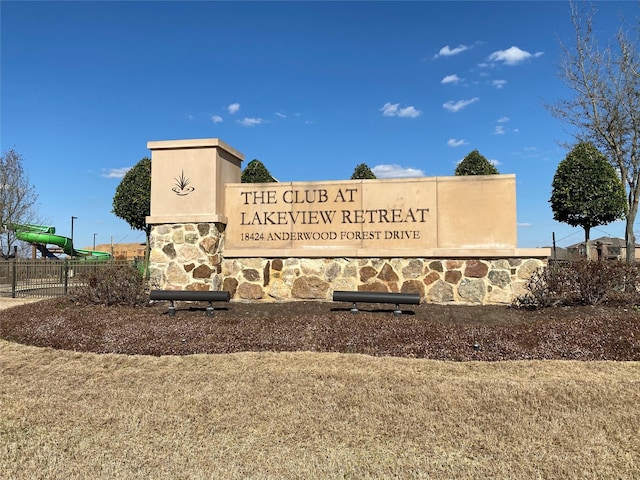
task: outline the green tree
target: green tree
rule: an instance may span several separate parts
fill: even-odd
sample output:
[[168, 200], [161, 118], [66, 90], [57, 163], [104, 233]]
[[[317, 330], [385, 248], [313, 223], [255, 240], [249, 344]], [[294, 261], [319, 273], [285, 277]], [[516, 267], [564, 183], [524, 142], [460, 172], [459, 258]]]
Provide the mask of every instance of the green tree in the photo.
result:
[[606, 154], [609, 162], [617, 169], [627, 196], [627, 208], [625, 233], [626, 259], [629, 263], [635, 262], [635, 234], [633, 229], [638, 210], [640, 195], [640, 48], [637, 25], [631, 35], [621, 24], [614, 41], [601, 46], [597, 42], [594, 25], [595, 5], [587, 2], [570, 2], [575, 44], [570, 46], [561, 43], [562, 54], [558, 75], [573, 94], [572, 97], [547, 106], [553, 115], [572, 126], [577, 142], [590, 142]]
[[455, 170], [455, 176], [478, 175], [487, 175], [498, 174], [499, 172], [494, 165], [490, 163], [487, 159], [476, 150], [473, 150], [458, 164]]
[[151, 160], [145, 157], [127, 172], [116, 189], [116, 191], [113, 201], [113, 213], [120, 218], [124, 220], [135, 230], [141, 230], [145, 232], [146, 238], [146, 246], [144, 268], [144, 274], [146, 279], [146, 274], [149, 252], [149, 244], [150, 228], [146, 223], [146, 218], [150, 213], [151, 175]]
[[627, 206], [624, 187], [615, 170], [608, 160], [593, 144], [583, 142], [576, 145], [570, 153], [559, 164], [552, 183], [552, 193], [550, 201], [555, 220], [574, 226], [582, 227], [585, 232], [585, 244], [589, 252], [588, 242], [591, 228], [597, 226], [606, 224], [625, 217]]
[[362, 179], [376, 179], [376, 176], [368, 166], [367, 164], [361, 163], [355, 167], [354, 171], [351, 177], [351, 180]]
[[34, 208], [38, 198], [34, 188], [30, 183], [28, 177], [23, 168], [23, 157], [12, 148], [0, 155], [0, 232], [4, 232], [0, 237], [0, 255], [6, 258], [11, 254], [11, 248], [16, 240], [14, 228], [6, 228], [11, 224], [21, 224], [33, 222]]
[[277, 181], [270, 173], [263, 163], [256, 159], [254, 159], [248, 163], [244, 170], [242, 171], [241, 178], [241, 183], [272, 183]]

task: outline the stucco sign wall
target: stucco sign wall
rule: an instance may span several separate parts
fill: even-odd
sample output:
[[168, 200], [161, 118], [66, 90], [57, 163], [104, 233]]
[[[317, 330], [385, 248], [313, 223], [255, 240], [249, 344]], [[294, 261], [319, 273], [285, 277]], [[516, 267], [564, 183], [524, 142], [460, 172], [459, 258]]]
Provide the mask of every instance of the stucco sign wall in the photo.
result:
[[[434, 255], [440, 249], [515, 248], [515, 183], [512, 175], [499, 175], [488, 177], [477, 177], [471, 182], [466, 178], [435, 177], [395, 180], [367, 180], [334, 182], [247, 184], [226, 184], [225, 189], [225, 215], [228, 220], [225, 233], [225, 256], [370, 256], [401, 256]], [[503, 215], [496, 217], [496, 205], [499, 201]], [[453, 229], [473, 230], [466, 235]], [[447, 199], [451, 204], [443, 204], [440, 199]]]

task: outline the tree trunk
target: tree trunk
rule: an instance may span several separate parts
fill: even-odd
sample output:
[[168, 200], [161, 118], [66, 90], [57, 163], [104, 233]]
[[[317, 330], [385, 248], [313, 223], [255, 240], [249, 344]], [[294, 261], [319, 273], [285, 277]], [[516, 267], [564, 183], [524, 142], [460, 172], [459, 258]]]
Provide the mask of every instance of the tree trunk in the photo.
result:
[[638, 209], [638, 202], [637, 197], [634, 202], [631, 202], [630, 209], [627, 216], [626, 221], [625, 235], [626, 253], [626, 262], [631, 264], [635, 262], [635, 235], [633, 230], [636, 216]]
[[583, 226], [585, 233], [585, 248], [586, 256], [587, 260], [591, 260], [590, 255], [590, 226]]
[[147, 282], [149, 275], [149, 269], [150, 247], [150, 229], [148, 226], [145, 230], [146, 243], [145, 244], [145, 250], [143, 270], [143, 279]]

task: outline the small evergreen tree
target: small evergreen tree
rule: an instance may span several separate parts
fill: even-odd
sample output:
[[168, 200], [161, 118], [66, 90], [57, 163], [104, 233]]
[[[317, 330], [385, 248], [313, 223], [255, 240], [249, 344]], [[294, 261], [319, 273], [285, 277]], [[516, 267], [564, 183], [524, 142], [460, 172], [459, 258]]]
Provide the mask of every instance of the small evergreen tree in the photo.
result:
[[247, 164], [241, 175], [241, 183], [272, 183], [277, 181], [270, 173], [263, 163], [256, 159], [254, 159]]
[[151, 173], [151, 160], [145, 157], [127, 172], [116, 189], [116, 191], [113, 201], [113, 213], [124, 220], [135, 230], [141, 230], [145, 232], [146, 238], [146, 246], [144, 270], [145, 279], [149, 252], [149, 242], [150, 228], [146, 223], [146, 218], [150, 213]]
[[370, 168], [364, 163], [360, 163], [362, 164], [357, 165], [351, 177], [351, 180], [362, 179], [375, 179], [377, 178]]
[[614, 168], [603, 154], [591, 143], [583, 142], [576, 145], [570, 153], [559, 164], [552, 183], [552, 194], [549, 201], [554, 214], [554, 219], [575, 227], [580, 226], [585, 230], [585, 244], [588, 252], [588, 246], [590, 229], [595, 226], [604, 225], [624, 217], [627, 210], [627, 202], [624, 187]]
[[455, 176], [480, 175], [487, 175], [500, 174], [496, 167], [492, 164], [482, 155], [476, 150], [472, 150], [457, 166], [455, 172]]

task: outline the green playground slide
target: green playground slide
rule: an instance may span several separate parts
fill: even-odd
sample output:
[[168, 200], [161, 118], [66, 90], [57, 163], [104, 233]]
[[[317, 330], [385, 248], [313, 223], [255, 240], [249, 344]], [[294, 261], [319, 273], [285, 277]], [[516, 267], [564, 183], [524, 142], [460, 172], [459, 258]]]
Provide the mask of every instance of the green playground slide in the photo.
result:
[[104, 261], [111, 259], [111, 254], [106, 252], [80, 249], [74, 249], [71, 238], [55, 235], [55, 227], [49, 226], [26, 224], [22, 225], [18, 224], [11, 224], [6, 227], [16, 232], [16, 238], [33, 244], [49, 245], [47, 244], [55, 245], [61, 248], [66, 255], [80, 258]]

